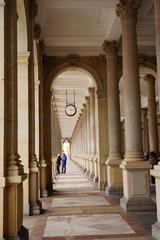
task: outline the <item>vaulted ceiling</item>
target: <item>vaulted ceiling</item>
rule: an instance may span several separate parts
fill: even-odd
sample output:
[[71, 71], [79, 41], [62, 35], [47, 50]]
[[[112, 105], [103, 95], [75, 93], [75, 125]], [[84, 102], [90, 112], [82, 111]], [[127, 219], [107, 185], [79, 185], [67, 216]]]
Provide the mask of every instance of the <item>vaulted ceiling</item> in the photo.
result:
[[[120, 1], [117, 0], [36, 0], [38, 4], [38, 15], [35, 20], [41, 25], [42, 32], [41, 37], [44, 41], [45, 45], [45, 54], [52, 56], [66, 56], [69, 54], [78, 54], [81, 56], [96, 56], [103, 53], [102, 46], [104, 40], [119, 40], [122, 33], [120, 18], [116, 16], [115, 11], [116, 4]], [[63, 137], [70, 137], [78, 117], [78, 113], [74, 118], [67, 118], [64, 114], [63, 107], [65, 99], [65, 89], [77, 89], [77, 99], [78, 109], [80, 109], [90, 83], [88, 76], [76, 69], [61, 74], [56, 79], [53, 85], [59, 119], [60, 124]], [[138, 47], [139, 53], [143, 55], [154, 56], [155, 54], [155, 39], [154, 16], [154, 11], [153, 0], [143, 0], [141, 8], [139, 10], [137, 20], [137, 29]]]

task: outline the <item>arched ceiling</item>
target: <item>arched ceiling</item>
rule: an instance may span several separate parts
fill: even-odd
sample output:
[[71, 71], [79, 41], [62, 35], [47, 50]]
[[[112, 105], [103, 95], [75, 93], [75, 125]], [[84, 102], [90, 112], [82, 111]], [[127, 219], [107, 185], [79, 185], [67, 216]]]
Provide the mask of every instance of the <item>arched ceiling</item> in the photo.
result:
[[[60, 127], [62, 136], [62, 138], [69, 138], [71, 137], [76, 123], [80, 112], [82, 108], [82, 104], [85, 102], [85, 98], [88, 94], [88, 88], [94, 86], [94, 84], [93, 80], [89, 74], [80, 69], [75, 67], [76, 68], [71, 68], [58, 75], [54, 80], [52, 86], [52, 90], [53, 92], [55, 105], [58, 117]], [[74, 103], [74, 90], [75, 92], [75, 103], [77, 110], [77, 112], [75, 116], [71, 117], [67, 116], [65, 112], [66, 100], [66, 89], [67, 91], [67, 99], [68, 103]]]

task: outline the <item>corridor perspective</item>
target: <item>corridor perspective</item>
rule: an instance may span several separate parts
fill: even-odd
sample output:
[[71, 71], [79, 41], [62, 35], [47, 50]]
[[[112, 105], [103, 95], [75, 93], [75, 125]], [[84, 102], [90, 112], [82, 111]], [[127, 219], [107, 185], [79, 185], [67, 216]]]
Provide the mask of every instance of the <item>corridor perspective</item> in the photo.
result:
[[[0, 239], [11, 240], [38, 240], [42, 239], [67, 240], [131, 239], [136, 240], [160, 240], [160, 60], [160, 0], [0, 0], [0, 180]], [[67, 155], [67, 172], [62, 174], [64, 170]]]
[[[119, 207], [119, 198], [107, 197], [103, 191], [97, 189], [97, 185], [92, 182], [80, 168], [73, 162], [70, 159], [67, 164], [67, 173], [58, 175], [55, 179], [53, 196], [42, 200], [44, 212], [42, 215], [29, 217], [30, 216], [24, 216], [24, 225], [29, 229], [30, 235], [30, 239], [42, 239], [66, 240], [86, 240], [114, 240], [118, 239], [125, 240], [152, 240], [151, 233], [146, 222], [146, 217], [150, 218], [149, 222], [151, 223], [154, 219], [152, 215], [146, 213], [141, 216], [141, 224], [138, 223], [136, 213], [135, 215], [127, 214]], [[143, 227], [144, 224], [145, 230]]]

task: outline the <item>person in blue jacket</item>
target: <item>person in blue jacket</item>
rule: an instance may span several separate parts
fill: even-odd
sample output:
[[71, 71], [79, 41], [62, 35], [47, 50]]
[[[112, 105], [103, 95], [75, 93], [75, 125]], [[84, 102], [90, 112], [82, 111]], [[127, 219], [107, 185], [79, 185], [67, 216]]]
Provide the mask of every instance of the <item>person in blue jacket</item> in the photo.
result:
[[62, 156], [61, 157], [62, 169], [62, 173], [66, 173], [66, 169], [67, 157], [65, 153], [63, 152]]

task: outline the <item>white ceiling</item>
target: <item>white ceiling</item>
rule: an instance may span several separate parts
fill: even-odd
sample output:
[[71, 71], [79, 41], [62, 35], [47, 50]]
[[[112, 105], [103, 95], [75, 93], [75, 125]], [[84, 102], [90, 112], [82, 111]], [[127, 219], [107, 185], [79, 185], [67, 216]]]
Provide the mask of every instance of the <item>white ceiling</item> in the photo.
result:
[[[78, 54], [81, 56], [96, 56], [103, 53], [102, 46], [104, 40], [116, 40], [120, 39], [122, 30], [121, 27], [120, 18], [115, 15], [115, 7], [119, 0], [36, 0], [38, 4], [38, 14], [36, 21], [41, 25], [42, 33], [41, 37], [44, 41], [45, 45], [45, 54], [51, 56], [66, 56], [69, 54]], [[53, 85], [58, 114], [62, 135], [63, 138], [71, 136], [86, 94], [87, 94], [87, 90], [93, 80], [85, 73], [77, 69], [70, 69], [70, 70], [59, 75], [54, 81]], [[153, 0], [143, 0], [142, 5], [138, 12], [137, 30], [138, 50], [140, 54], [151, 55], [155, 55], [155, 42], [154, 15]], [[75, 89], [76, 93], [76, 102], [78, 109], [78, 111], [75, 117], [67, 117], [64, 112], [65, 102], [65, 90], [68, 90], [72, 97], [72, 90]], [[142, 93], [145, 93], [145, 84], [140, 84], [142, 85], [141, 89]], [[123, 87], [123, 81], [121, 81], [121, 90]], [[145, 95], [144, 97], [144, 103], [146, 100]], [[122, 95], [120, 99], [124, 99]]]
[[59, 56], [66, 55], [73, 53], [83, 55], [96, 55], [102, 53], [102, 49], [101, 47], [104, 40], [105, 39], [113, 40], [114, 39], [118, 40], [121, 34], [120, 19], [116, 16], [115, 11], [115, 7], [118, 0], [44, 0], [37, 0], [39, 7], [39, 12], [37, 20], [41, 25], [42, 29], [42, 35], [45, 41], [46, 46], [45, 51], [47, 55], [55, 55]]

